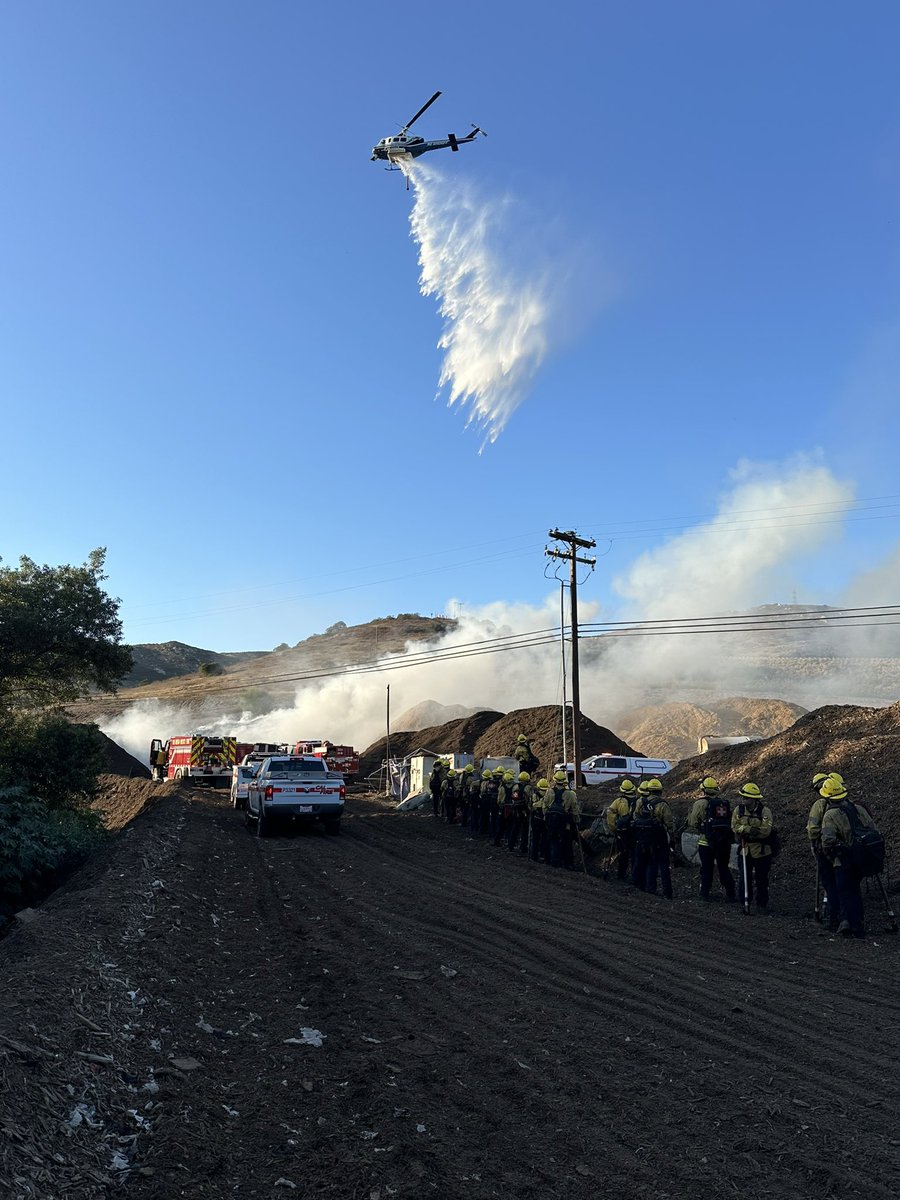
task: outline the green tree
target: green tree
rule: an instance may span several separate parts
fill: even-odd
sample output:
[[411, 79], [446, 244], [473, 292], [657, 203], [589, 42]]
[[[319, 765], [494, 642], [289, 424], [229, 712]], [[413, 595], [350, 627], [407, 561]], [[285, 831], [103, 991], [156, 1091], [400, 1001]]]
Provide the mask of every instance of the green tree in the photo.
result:
[[213, 662], [201, 663], [198, 669], [200, 676], [220, 676], [224, 674], [224, 669], [219, 663]]
[[121, 644], [122, 625], [119, 615], [119, 600], [109, 596], [101, 586], [104, 580], [105, 548], [94, 549], [84, 566], [41, 566], [23, 555], [17, 568], [0, 567], [0, 709], [23, 708], [64, 704], [78, 699], [93, 688], [111, 692], [133, 667], [131, 649]]

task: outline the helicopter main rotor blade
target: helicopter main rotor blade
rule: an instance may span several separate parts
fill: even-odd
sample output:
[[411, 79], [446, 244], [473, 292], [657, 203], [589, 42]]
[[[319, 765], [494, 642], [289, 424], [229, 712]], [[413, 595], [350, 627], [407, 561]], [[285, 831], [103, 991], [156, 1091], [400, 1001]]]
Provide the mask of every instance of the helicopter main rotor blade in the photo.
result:
[[403, 128], [403, 132], [409, 129], [441, 95], [442, 91], [437, 91], [417, 112]]

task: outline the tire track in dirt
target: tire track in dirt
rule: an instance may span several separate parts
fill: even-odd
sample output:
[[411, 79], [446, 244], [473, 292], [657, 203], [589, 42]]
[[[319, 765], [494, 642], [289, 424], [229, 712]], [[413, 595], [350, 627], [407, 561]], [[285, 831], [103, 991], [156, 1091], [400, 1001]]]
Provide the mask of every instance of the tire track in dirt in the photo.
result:
[[[474, 953], [477, 945], [484, 947], [496, 957], [498, 950], [496, 916], [487, 926], [482, 925], [477, 936], [461, 939], [458, 931], [451, 931], [445, 926], [426, 919], [424, 912], [415, 917], [407, 917], [401, 912], [395, 911], [390, 918], [394, 924], [402, 922], [410, 935], [425, 927], [431, 936], [453, 947], [461, 945], [469, 953]], [[404, 867], [395, 848], [387, 855], [396, 862], [400, 874], [394, 876], [392, 885], [395, 889], [402, 887], [414, 893], [423, 883], [423, 870], [415, 870], [415, 889], [411, 885], [409, 869]], [[520, 961], [522, 954], [532, 954], [532, 964], [534, 947], [524, 940], [517, 938], [508, 925], [501, 930], [500, 942], [508, 946], [513, 943], [514, 961]], [[796, 1021], [784, 1021], [784, 1029], [787, 1046], [793, 1046], [797, 1034], [803, 1029], [801, 1023]], [[429, 876], [431, 887], [446, 892], [451, 882], [450, 878], [437, 876], [432, 869], [424, 873]], [[821, 1068], [816, 1067], [808, 1073], [812, 1090], [821, 1089], [823, 1074]], [[703, 990], [692, 986], [686, 992], [682, 989], [682, 995], [686, 1002], [692, 1000], [698, 993], [702, 995]], [[546, 973], [542, 982], [546, 986], [554, 986], [559, 990], [552, 969]], [[729, 1035], [724, 1035], [721, 1040], [723, 1047], [733, 1052], [733, 1046]], [[623, 974], [617, 981], [620, 986], [627, 987], [632, 982]], [[671, 994], [673, 974], [666, 987], [660, 990], [665, 994]], [[477, 916], [477, 905], [469, 904], [469, 916]], [[872, 1179], [873, 1194], [880, 1194], [876, 1179]], [[570, 956], [576, 948], [570, 944], [563, 948]], [[602, 964], [587, 963], [589, 971]], [[708, 1042], [711, 1035], [710, 1031], [704, 1030], [704, 1036]], [[700, 956], [698, 960], [702, 965], [710, 960]], [[645, 965], [659, 965], [649, 961]], [[778, 1052], [773, 1050], [773, 1055], [777, 1057]], [[571, 972], [571, 958], [568, 965]], [[379, 825], [380, 832], [384, 825]]]

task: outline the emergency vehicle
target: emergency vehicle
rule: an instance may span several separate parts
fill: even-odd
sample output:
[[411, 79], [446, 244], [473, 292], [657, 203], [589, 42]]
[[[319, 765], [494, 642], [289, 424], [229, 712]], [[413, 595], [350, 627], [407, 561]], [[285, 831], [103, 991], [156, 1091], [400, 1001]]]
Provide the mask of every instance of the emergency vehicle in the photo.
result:
[[200, 734], [172, 737], [164, 743], [159, 739], [152, 740], [150, 750], [150, 762], [154, 779], [188, 779], [195, 783], [206, 783], [214, 787], [231, 787], [232, 769], [236, 761], [237, 740], [233, 737], [214, 737]]
[[293, 754], [319, 757], [324, 759], [328, 770], [342, 775], [346, 783], [354, 781], [359, 773], [359, 754], [352, 746], [336, 745], [327, 740], [297, 741], [293, 750]]

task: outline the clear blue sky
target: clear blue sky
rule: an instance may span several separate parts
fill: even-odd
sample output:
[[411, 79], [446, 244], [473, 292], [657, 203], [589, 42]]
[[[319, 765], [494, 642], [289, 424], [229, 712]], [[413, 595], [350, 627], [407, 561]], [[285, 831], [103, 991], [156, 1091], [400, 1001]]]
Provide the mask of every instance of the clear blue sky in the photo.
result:
[[[538, 602], [544, 594], [543, 532], [558, 523], [597, 537], [632, 520], [655, 532], [612, 546], [592, 587], [602, 600], [608, 578], [662, 539], [662, 519], [712, 514], [738, 460], [779, 462], [809, 452], [864, 497], [896, 495], [900, 353], [900, 8], [895, 2], [693, 2], [387, 4], [160, 2], [10, 0], [0, 12], [0, 400], [3, 412], [0, 549], [4, 561], [81, 562], [95, 545], [108, 546], [109, 588], [121, 598], [129, 641], [183, 640], [217, 649], [266, 648], [326, 627], [401, 611], [439, 612], [452, 595], [474, 606], [498, 599]], [[420, 129], [435, 136], [482, 122], [490, 137], [440, 160], [441, 170], [471, 178], [485, 197], [512, 193], [528, 207], [532, 222], [589, 249], [612, 285], [610, 297], [550, 359], [499, 441], [479, 456], [480, 438], [433, 396], [440, 367], [436, 306], [419, 295], [403, 180], [369, 161], [369, 150], [439, 88], [445, 92]], [[832, 598], [853, 572], [878, 562], [900, 535], [896, 509], [846, 528], [820, 589], [808, 564], [796, 571], [805, 598]]]

